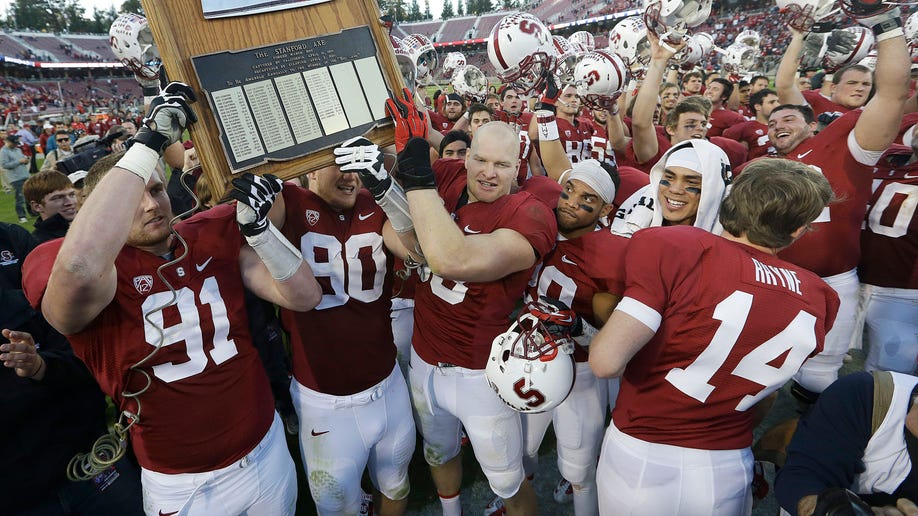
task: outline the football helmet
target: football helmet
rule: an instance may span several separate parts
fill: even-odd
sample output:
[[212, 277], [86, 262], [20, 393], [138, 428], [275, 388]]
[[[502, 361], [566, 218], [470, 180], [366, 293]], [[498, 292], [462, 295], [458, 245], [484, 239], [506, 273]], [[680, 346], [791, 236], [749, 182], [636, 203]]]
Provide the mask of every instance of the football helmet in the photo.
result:
[[753, 48], [759, 48], [761, 40], [761, 36], [756, 30], [746, 29], [739, 33], [735, 39], [735, 41]]
[[414, 58], [402, 47], [400, 38], [389, 35], [392, 44], [396, 58], [397, 63], [405, 85], [413, 94], [415, 92], [417, 83], [417, 74], [415, 62]]
[[403, 48], [412, 58], [415, 64], [417, 79], [423, 82], [429, 81], [438, 64], [438, 55], [430, 38], [425, 35], [419, 34], [412, 34], [401, 40], [400, 44]]
[[910, 56], [914, 61], [918, 56], [918, 11], [914, 11], [908, 18], [904, 26], [905, 35], [909, 50]]
[[154, 80], [159, 78], [161, 60], [150, 28], [146, 18], [137, 14], [127, 13], [117, 17], [110, 27], [109, 36], [109, 43], [113, 52], [120, 62], [138, 77], [143, 79]]
[[574, 82], [578, 94], [585, 105], [594, 110], [612, 110], [615, 103], [628, 81], [628, 70], [623, 60], [616, 54], [607, 50], [599, 50], [585, 54], [574, 70]]
[[479, 68], [473, 65], [464, 65], [456, 70], [453, 75], [451, 80], [451, 84], [455, 92], [467, 99], [470, 99], [476, 102], [482, 102], [488, 94], [488, 82], [487, 78]]
[[451, 78], [456, 70], [466, 65], [466, 57], [460, 52], [450, 52], [445, 57], [443, 62], [442, 71], [443, 76], [447, 78]]
[[717, 48], [713, 36], [706, 32], [698, 32], [693, 35], [693, 39], [698, 42], [702, 49], [702, 54], [706, 56], [712, 53]]
[[837, 11], [834, 0], [776, 0], [777, 6], [781, 12], [788, 16], [787, 25], [799, 31], [808, 31], [812, 28], [813, 24], [824, 19]]
[[712, 0], [644, 0], [644, 12], [643, 19], [648, 30], [661, 39], [661, 41], [667, 40], [674, 43], [679, 42], [685, 36], [687, 28], [698, 26], [707, 20], [710, 14], [712, 4]]
[[675, 54], [672, 59], [673, 62], [680, 65], [694, 65], [700, 62], [706, 55], [702, 41], [696, 36], [690, 36], [686, 41], [686, 45]]
[[568, 41], [572, 44], [578, 43], [588, 52], [595, 51], [595, 40], [593, 34], [587, 31], [577, 31], [569, 36]]
[[622, 20], [610, 31], [608, 48], [621, 57], [633, 76], [638, 79], [642, 79], [651, 58], [651, 47], [647, 35], [647, 28], [642, 19], [636, 15]]
[[847, 27], [839, 30], [848, 33], [853, 34], [845, 48], [840, 49], [835, 47], [832, 43], [834, 34], [830, 34], [826, 42], [826, 50], [822, 58], [822, 66], [828, 72], [833, 72], [849, 64], [858, 62], [867, 57], [875, 41], [875, 37], [871, 30], [858, 24], [857, 26]]
[[877, 54], [876, 50], [871, 50], [867, 55], [867, 56], [860, 60], [858, 64], [865, 66], [871, 70], [871, 71], [875, 71], [876, 68]]
[[756, 49], [740, 43], [734, 43], [725, 49], [722, 59], [722, 67], [727, 73], [742, 75], [754, 68], [757, 55]]
[[524, 94], [541, 89], [544, 82], [543, 73], [554, 73], [555, 63], [555, 52], [552, 35], [547, 27], [538, 19], [527, 13], [513, 13], [504, 17], [493, 27], [488, 39], [487, 49], [489, 59], [502, 83], [511, 83]]
[[556, 53], [556, 68], [555, 72], [559, 85], [573, 84], [573, 71], [583, 54], [577, 51], [569, 40], [561, 36], [553, 35], [553, 42]]
[[573, 358], [574, 342], [570, 335], [551, 333], [544, 322], [546, 316], [571, 321], [577, 317], [569, 310], [548, 314], [525, 308], [522, 313], [506, 332], [500, 334], [493, 341], [485, 372], [488, 383], [501, 399], [514, 410], [527, 413], [538, 413], [551, 410], [565, 400], [572, 389], [575, 377], [575, 367]]

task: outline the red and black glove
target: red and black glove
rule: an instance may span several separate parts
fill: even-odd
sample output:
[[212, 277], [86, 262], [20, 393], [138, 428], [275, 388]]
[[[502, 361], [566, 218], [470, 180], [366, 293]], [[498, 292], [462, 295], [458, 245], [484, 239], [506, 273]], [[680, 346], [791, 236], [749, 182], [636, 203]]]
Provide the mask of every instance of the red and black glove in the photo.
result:
[[386, 100], [386, 111], [393, 120], [395, 127], [395, 143], [397, 152], [401, 152], [411, 137], [418, 137], [426, 140], [429, 128], [425, 115], [419, 111], [415, 104], [411, 91], [407, 88], [403, 88], [403, 98], [399, 98], [390, 92], [390, 98]]
[[542, 75], [544, 86], [539, 103], [538, 109], [546, 110], [556, 112], [555, 104], [560, 97], [562, 90], [558, 85], [552, 73], [545, 71]]

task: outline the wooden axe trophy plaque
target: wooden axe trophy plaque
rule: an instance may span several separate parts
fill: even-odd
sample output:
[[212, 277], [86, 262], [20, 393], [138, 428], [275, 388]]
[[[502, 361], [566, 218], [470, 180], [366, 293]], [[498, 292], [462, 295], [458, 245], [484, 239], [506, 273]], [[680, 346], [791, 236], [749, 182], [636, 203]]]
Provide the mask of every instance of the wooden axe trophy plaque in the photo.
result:
[[350, 137], [363, 135], [381, 147], [394, 142], [393, 128], [383, 108], [389, 91], [401, 92], [403, 81], [375, 0], [141, 0], [169, 80], [187, 82], [199, 96], [193, 107], [199, 120], [189, 128], [202, 167], [218, 199], [234, 175], [247, 170], [260, 174], [270, 173], [285, 179], [334, 163], [332, 148]]

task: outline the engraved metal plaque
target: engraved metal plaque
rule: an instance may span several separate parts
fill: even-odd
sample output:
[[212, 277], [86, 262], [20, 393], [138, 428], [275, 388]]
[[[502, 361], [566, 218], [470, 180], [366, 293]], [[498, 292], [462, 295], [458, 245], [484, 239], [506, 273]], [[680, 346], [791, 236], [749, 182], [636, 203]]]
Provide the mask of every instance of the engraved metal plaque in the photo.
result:
[[205, 91], [220, 132], [220, 141], [233, 174], [267, 162], [291, 160], [338, 144], [346, 139], [364, 134], [377, 126], [389, 123], [383, 107], [388, 93], [372, 33], [366, 26], [342, 30], [338, 33], [236, 51], [221, 52], [191, 57], [201, 89]]

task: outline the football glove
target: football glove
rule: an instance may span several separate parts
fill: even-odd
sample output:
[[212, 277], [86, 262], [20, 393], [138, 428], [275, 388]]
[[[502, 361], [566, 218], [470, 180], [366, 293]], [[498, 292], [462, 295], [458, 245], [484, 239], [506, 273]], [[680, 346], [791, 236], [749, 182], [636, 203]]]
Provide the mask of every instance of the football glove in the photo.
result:
[[232, 180], [233, 188], [229, 193], [230, 197], [237, 201], [237, 212], [236, 217], [241, 233], [246, 237], [255, 237], [265, 232], [269, 226], [268, 214], [278, 193], [282, 191], [282, 181], [276, 176], [269, 174], [258, 176], [251, 173], [245, 173], [241, 176]]
[[379, 200], [384, 196], [391, 186], [392, 180], [384, 166], [383, 154], [375, 144], [363, 137], [356, 137], [348, 140], [334, 150], [335, 162], [340, 168], [341, 172], [356, 172], [364, 186], [372, 193], [375, 199]]
[[403, 88], [402, 94], [404, 98], [399, 98], [390, 92], [390, 98], [386, 100], [386, 111], [393, 120], [395, 127], [395, 143], [397, 152], [401, 152], [411, 138], [418, 137], [426, 140], [429, 128], [425, 115], [421, 112], [415, 104], [413, 95], [408, 88]]
[[539, 109], [556, 112], [556, 103], [561, 95], [561, 91], [553, 75], [550, 71], [547, 70], [542, 72], [542, 77], [544, 86], [540, 100]]
[[436, 189], [436, 182], [430, 162], [430, 147], [426, 140], [419, 138], [411, 138], [398, 156], [397, 163], [398, 176], [401, 181], [405, 192], [422, 189]]
[[581, 318], [569, 307], [562, 301], [558, 299], [545, 296], [540, 296], [539, 300], [530, 302], [526, 308], [531, 314], [540, 319], [545, 327], [552, 335], [559, 336], [568, 336], [573, 337], [581, 335], [583, 331]]
[[186, 84], [178, 82], [171, 82], [152, 100], [147, 114], [142, 122], [142, 126], [134, 137], [134, 141], [142, 144], [157, 152], [161, 155], [166, 147], [181, 140], [183, 132], [188, 125], [197, 121], [197, 117], [189, 105], [197, 100], [196, 96], [191, 88]]

